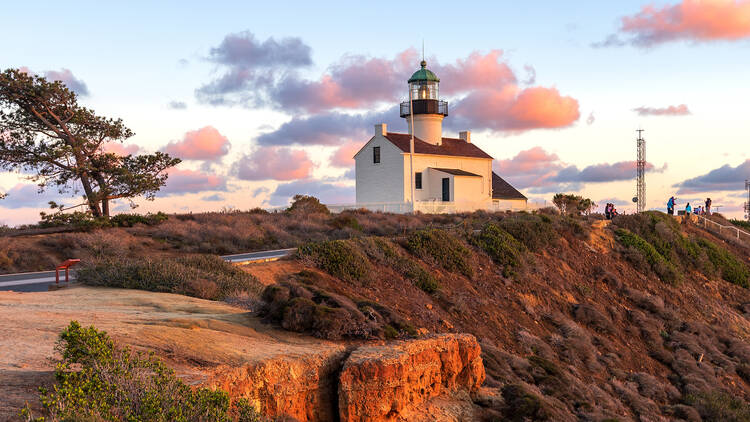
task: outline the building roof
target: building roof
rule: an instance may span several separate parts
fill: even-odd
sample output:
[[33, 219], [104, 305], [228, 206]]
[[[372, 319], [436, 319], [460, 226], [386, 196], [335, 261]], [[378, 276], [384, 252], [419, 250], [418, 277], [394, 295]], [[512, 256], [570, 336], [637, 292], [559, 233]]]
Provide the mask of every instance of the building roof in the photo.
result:
[[423, 60], [420, 64], [422, 68], [415, 72], [408, 81], [408, 83], [423, 81], [428, 81], [439, 82], [439, 79], [433, 72], [426, 68], [426, 62]]
[[442, 168], [432, 168], [435, 170], [450, 174], [456, 176], [482, 177], [480, 175], [462, 170], [458, 169]]
[[526, 200], [527, 198], [520, 192], [494, 172], [492, 172], [492, 199], [521, 199]]
[[[428, 143], [414, 136], [414, 152], [417, 154], [426, 154], [465, 157], [491, 159], [492, 157], [473, 144], [461, 139], [453, 138], [442, 138], [442, 145], [436, 145]], [[404, 152], [409, 152], [411, 135], [398, 133], [387, 133], [385, 136], [389, 141]]]

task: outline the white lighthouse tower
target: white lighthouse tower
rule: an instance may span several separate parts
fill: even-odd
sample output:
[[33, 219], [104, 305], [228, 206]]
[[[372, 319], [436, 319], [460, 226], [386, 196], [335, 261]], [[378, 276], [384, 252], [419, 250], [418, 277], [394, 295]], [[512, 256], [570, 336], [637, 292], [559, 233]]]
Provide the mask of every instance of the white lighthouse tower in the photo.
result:
[[442, 145], [442, 121], [448, 114], [448, 103], [439, 99], [439, 79], [433, 72], [426, 68], [426, 62], [422, 60], [420, 69], [415, 72], [408, 81], [410, 98], [412, 102], [413, 118], [410, 114], [410, 105], [408, 101], [400, 104], [400, 115], [407, 120], [409, 133], [422, 140], [434, 145]]

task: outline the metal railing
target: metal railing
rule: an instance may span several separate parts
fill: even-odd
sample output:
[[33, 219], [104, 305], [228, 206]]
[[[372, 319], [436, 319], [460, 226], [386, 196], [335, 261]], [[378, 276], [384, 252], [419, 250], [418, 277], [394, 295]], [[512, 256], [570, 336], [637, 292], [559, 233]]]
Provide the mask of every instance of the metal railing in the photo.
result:
[[[441, 100], [415, 100], [412, 101], [413, 110], [415, 114], [441, 114], [444, 116], [448, 116], [448, 102]], [[409, 101], [405, 101], [400, 104], [400, 116], [405, 117], [410, 115], [409, 105]]]
[[690, 218], [693, 216], [698, 218], [698, 224], [703, 226], [705, 229], [714, 231], [721, 235], [724, 234], [728, 234], [733, 237], [739, 240], [743, 240], [750, 243], [750, 233], [747, 232], [733, 225], [725, 226], [702, 215], [692, 214]]

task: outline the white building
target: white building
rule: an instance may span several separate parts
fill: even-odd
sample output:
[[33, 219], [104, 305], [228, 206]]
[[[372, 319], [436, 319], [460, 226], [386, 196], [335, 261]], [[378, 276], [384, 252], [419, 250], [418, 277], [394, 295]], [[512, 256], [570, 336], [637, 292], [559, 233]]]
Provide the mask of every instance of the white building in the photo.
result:
[[[414, 73], [408, 82], [411, 100], [401, 104], [400, 115], [408, 121], [409, 133], [388, 133], [386, 124], [375, 125], [375, 134], [355, 155], [356, 189], [356, 201], [358, 207], [406, 212], [412, 211], [439, 212], [471, 211], [480, 209], [513, 210], [527, 209], [527, 198], [491, 170], [493, 158], [471, 142], [470, 131], [461, 132], [458, 138], [446, 138], [442, 136], [442, 120], [448, 116], [448, 103], [438, 99], [439, 80], [435, 74], [426, 68], [426, 63], [422, 61], [420, 70]], [[413, 129], [413, 155], [410, 147]]]

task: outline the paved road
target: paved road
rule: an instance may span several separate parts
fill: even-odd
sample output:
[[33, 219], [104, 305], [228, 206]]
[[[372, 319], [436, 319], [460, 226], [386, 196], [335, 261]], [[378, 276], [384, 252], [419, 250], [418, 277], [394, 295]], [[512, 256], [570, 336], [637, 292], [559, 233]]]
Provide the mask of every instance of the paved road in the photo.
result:
[[[55, 271], [48, 271], [44, 272], [37, 272], [0, 275], [0, 291], [37, 292], [47, 291], [55, 286]], [[284, 249], [256, 252], [222, 256], [223, 259], [234, 264], [243, 264], [272, 261], [291, 255], [297, 248]], [[75, 270], [71, 270], [70, 277], [71, 282], [75, 282]], [[64, 277], [64, 272], [61, 272], [61, 277], [60, 286], [65, 286]]]

